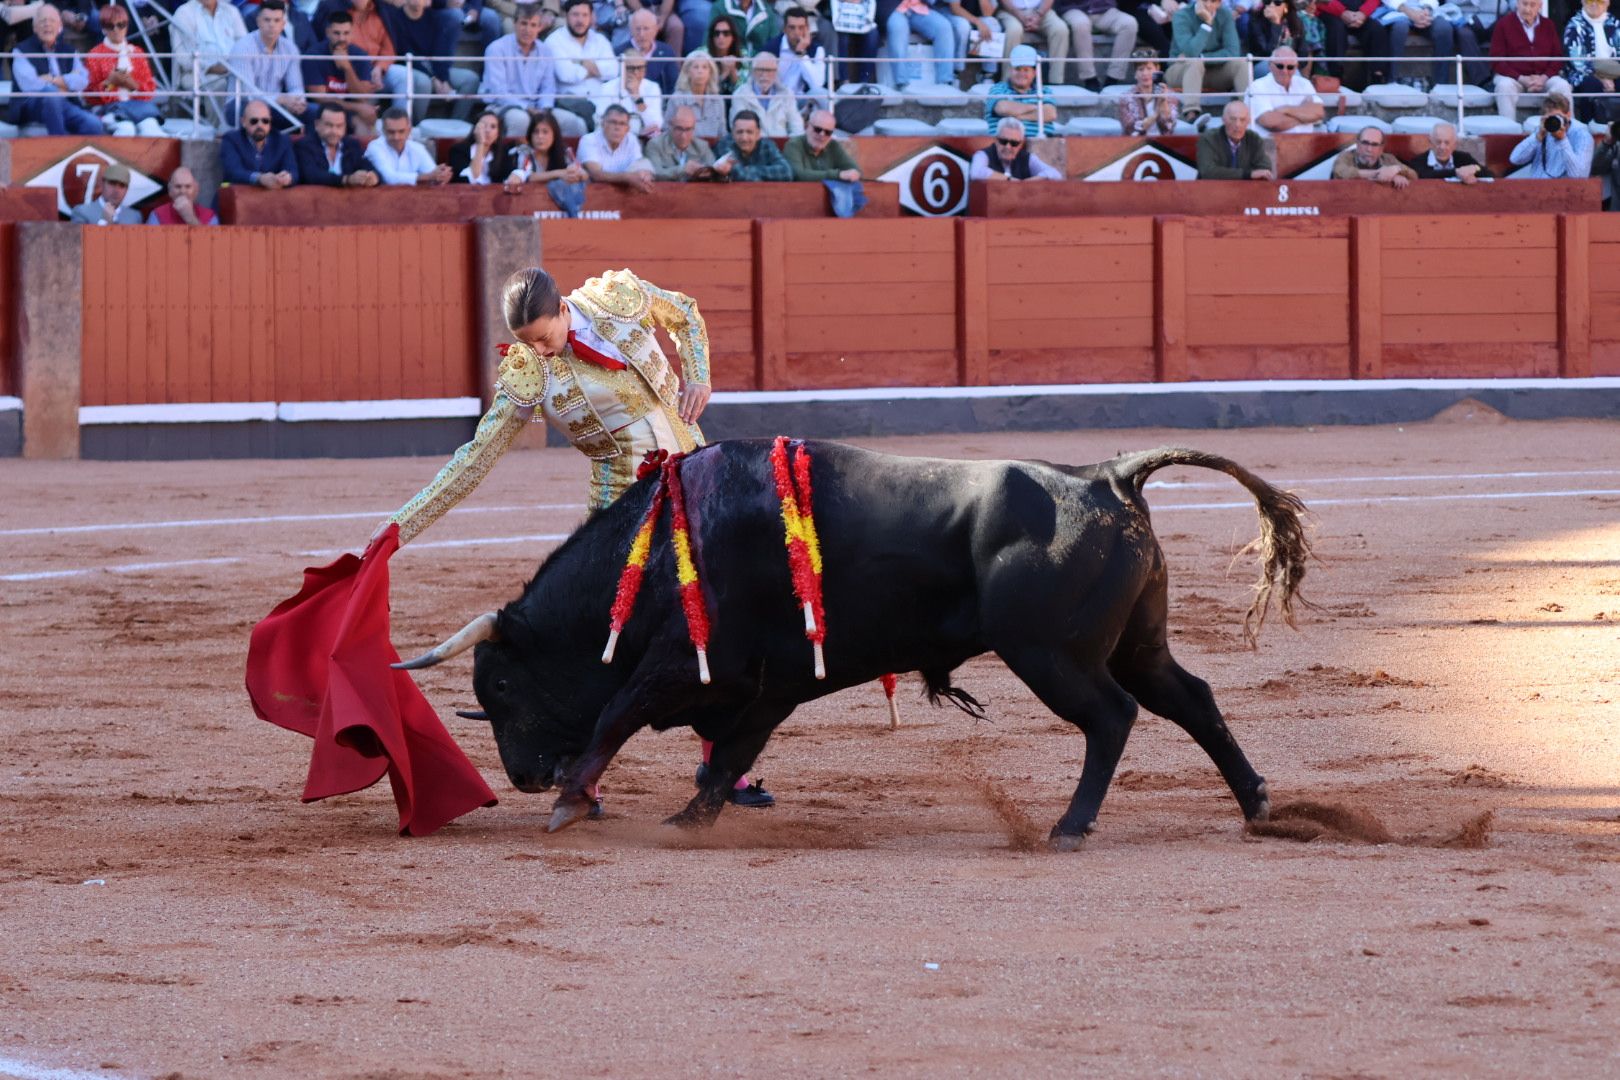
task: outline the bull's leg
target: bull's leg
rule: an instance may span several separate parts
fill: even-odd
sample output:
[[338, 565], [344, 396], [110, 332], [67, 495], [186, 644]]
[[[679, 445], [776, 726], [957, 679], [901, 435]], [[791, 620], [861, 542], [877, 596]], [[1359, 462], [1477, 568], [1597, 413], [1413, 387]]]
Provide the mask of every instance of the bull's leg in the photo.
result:
[[1062, 851], [1077, 850], [1086, 835], [1095, 829], [1097, 815], [1124, 749], [1136, 712], [1136, 703], [1102, 667], [1087, 665], [1049, 646], [997, 651], [1009, 667], [1055, 714], [1079, 727], [1086, 737], [1086, 748], [1080, 781], [1066, 813], [1053, 828], [1050, 839], [1053, 846]]
[[732, 731], [720, 738], [715, 739], [704, 784], [684, 809], [666, 820], [665, 824], [689, 828], [705, 828], [713, 825], [738, 780], [750, 770], [777, 726], [792, 712], [793, 706], [755, 701], [739, 716]]
[[1210, 757], [1234, 794], [1247, 820], [1264, 820], [1270, 810], [1265, 780], [1254, 770], [1231, 733], [1206, 682], [1181, 668], [1164, 645], [1121, 646], [1109, 663], [1117, 680], [1144, 708], [1183, 727]]

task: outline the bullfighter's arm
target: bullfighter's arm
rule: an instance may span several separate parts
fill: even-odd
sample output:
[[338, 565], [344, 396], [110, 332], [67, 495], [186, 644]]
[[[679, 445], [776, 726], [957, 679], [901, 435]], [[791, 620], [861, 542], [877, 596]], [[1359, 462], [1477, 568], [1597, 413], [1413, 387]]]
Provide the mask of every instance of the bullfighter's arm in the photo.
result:
[[528, 410], [509, 397], [504, 390], [497, 393], [491, 406], [480, 422], [472, 440], [460, 447], [430, 484], [389, 519], [399, 524], [402, 546], [449, 511], [477, 486], [507, 449], [525, 423]]
[[682, 377], [685, 384], [710, 385], [710, 366], [709, 345], [706, 326], [694, 300], [681, 293], [661, 289], [642, 279], [641, 284], [651, 298], [651, 315], [666, 331], [674, 342], [682, 363]]

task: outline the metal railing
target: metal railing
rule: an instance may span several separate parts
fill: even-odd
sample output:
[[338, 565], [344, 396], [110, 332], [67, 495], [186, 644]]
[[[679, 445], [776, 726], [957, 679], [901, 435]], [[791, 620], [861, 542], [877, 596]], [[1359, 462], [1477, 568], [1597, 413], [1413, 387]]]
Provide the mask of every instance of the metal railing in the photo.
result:
[[[232, 102], [236, 113], [249, 100], [263, 100], [291, 125], [301, 125], [304, 119], [278, 103], [282, 92], [255, 87], [250, 76], [238, 67], [243, 58], [239, 54], [154, 52], [147, 50], [157, 86], [150, 94], [139, 94], [140, 100], [188, 102], [191, 122], [200, 128], [205, 105]], [[413, 111], [419, 102], [489, 101], [483, 94], [416, 90], [416, 75], [442, 64], [481, 66], [488, 61], [484, 56], [425, 56], [402, 54], [363, 58], [370, 64], [401, 65], [406, 73], [401, 92], [337, 93], [305, 88], [301, 96], [315, 105], [326, 100], [365, 101], [381, 106], [394, 101]], [[1449, 106], [1454, 109], [1459, 130], [1465, 126], [1469, 82], [1464, 78], [1469, 65], [1490, 64], [1500, 58], [1456, 54], [1450, 57], [1410, 56], [1301, 57], [1301, 66], [1354, 63], [1402, 64], [1411, 67], [1447, 62], [1453, 69], [1455, 95]], [[979, 66], [992, 71], [1005, 68], [1007, 60], [973, 57], [935, 58], [931, 56], [879, 57], [843, 56], [829, 53], [817, 57], [816, 63], [832, 73], [847, 65], [873, 65], [877, 70], [896, 65], [927, 69], [930, 65]], [[1032, 87], [1019, 96], [1032, 95], [1038, 104], [1074, 109], [1074, 103], [1049, 94], [1056, 85], [1047, 79], [1048, 69], [1085, 62], [1073, 57], [1058, 58], [1042, 57]], [[860, 84], [846, 82], [805, 96], [831, 105], [859, 96], [849, 88]], [[564, 58], [538, 56], [496, 58], [503, 65], [515, 62], [524, 67], [574, 62]], [[50, 96], [77, 99], [98, 91], [21, 91], [13, 84], [12, 97]], [[1590, 64], [1596, 57], [1510, 57], [1512, 62], [1558, 63], [1584, 62]], [[884, 86], [884, 94], [925, 104], [936, 95]], [[1244, 63], [1250, 69], [1267, 62], [1266, 57], [1248, 56], [1205, 59], [1204, 64]], [[1203, 91], [1200, 96], [1220, 101], [1245, 96], [1243, 91]], [[1614, 94], [1602, 91], [1582, 93], [1571, 88], [1571, 99], [1620, 97], [1620, 86]], [[304, 60], [331, 61], [328, 53], [295, 59], [301, 83]], [[33, 60], [49, 60], [53, 54], [12, 52], [11, 56]], [[1090, 61], [1100, 69], [1114, 63], [1112, 57], [1095, 57]], [[190, 87], [182, 87], [175, 73], [177, 66], [189, 75]], [[1173, 58], [1154, 61], [1165, 70], [1181, 61]], [[687, 57], [661, 58], [656, 62], [682, 64]], [[228, 70], [210, 75], [207, 69], [221, 65]], [[749, 58], [738, 58], [740, 68], [746, 69]], [[141, 5], [141, 11], [158, 11], [150, 5]], [[224, 109], [215, 108], [215, 116], [224, 117]], [[711, 92], [703, 97], [725, 97]], [[932, 83], [953, 90], [950, 84]], [[579, 96], [559, 92], [560, 97]]]

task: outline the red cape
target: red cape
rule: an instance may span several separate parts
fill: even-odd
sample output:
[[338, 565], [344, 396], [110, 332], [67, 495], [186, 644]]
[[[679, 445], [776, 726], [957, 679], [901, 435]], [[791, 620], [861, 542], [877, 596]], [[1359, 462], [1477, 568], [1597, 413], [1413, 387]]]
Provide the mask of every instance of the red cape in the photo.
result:
[[421, 836], [478, 807], [496, 804], [495, 795], [449, 734], [409, 673], [388, 667], [400, 657], [389, 641], [388, 560], [399, 547], [398, 526], [393, 524], [358, 558], [348, 553], [329, 566], [306, 569], [303, 590], [274, 609], [251, 633], [245, 685], [259, 718], [314, 738], [315, 744], [303, 798], [306, 802], [368, 788], [387, 772], [400, 813], [400, 833]]

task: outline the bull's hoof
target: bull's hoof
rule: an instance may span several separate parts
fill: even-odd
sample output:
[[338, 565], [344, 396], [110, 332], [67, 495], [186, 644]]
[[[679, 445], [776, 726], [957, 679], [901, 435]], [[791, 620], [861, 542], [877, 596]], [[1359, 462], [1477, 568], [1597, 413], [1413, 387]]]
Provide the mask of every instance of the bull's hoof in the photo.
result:
[[1065, 834], [1054, 831], [1049, 837], [1048, 844], [1053, 851], [1063, 853], [1081, 850], [1086, 839], [1086, 834]]
[[547, 833], [555, 833], [589, 816], [593, 808], [592, 800], [576, 801], [566, 801], [560, 798], [555, 806], [547, 827]]
[[1269, 792], [1266, 784], [1263, 780], [1255, 790], [1248, 806], [1245, 807], [1245, 819], [1249, 822], [1262, 822], [1269, 819], [1270, 811]]

